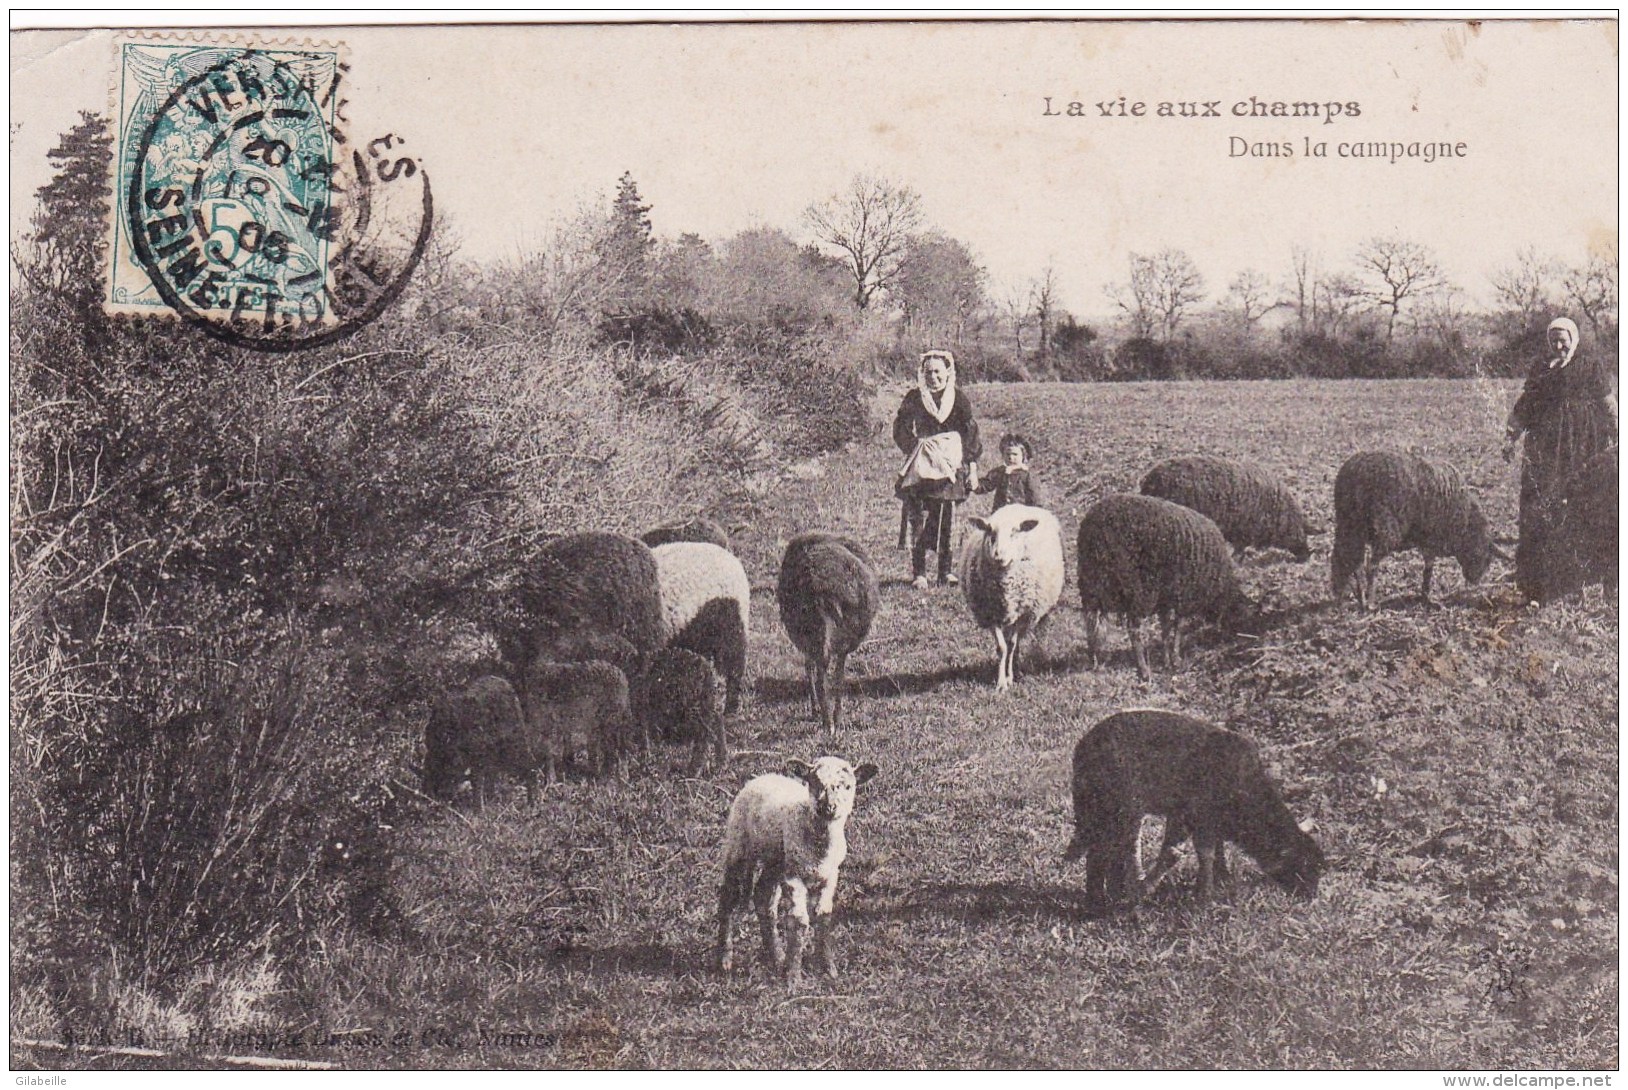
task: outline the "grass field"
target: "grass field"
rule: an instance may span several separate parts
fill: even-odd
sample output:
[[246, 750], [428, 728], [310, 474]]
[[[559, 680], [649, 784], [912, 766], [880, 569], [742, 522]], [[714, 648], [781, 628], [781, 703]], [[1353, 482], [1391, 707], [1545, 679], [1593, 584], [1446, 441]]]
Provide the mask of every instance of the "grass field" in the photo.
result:
[[[1057, 616], [1012, 693], [993, 692], [993, 639], [974, 629], [959, 591], [909, 589], [890, 485], [896, 458], [883, 427], [898, 393], [879, 400], [874, 438], [804, 469], [748, 515], [739, 550], [755, 585], [750, 687], [726, 769], [686, 778], [678, 751], [630, 781], [555, 784], [532, 813], [515, 797], [482, 815], [435, 812], [405, 834], [391, 880], [413, 932], [389, 943], [336, 935], [320, 965], [282, 980], [286, 1029], [329, 1038], [306, 1055], [364, 1067], [1600, 1068], [1617, 1066], [1618, 607], [1598, 591], [1538, 612], [1517, 607], [1503, 566], [1469, 589], [1451, 561], [1438, 566], [1436, 610], [1418, 604], [1419, 557], [1392, 558], [1380, 578], [1382, 611], [1367, 617], [1328, 601], [1328, 535], [1317, 539], [1310, 564], [1252, 554], [1242, 572], [1274, 620], [1261, 640], [1230, 643], [1201, 633], [1182, 671], [1139, 682], [1122, 628], [1111, 629], [1108, 666], [1088, 671], [1073, 571]], [[1132, 488], [1156, 458], [1199, 450], [1258, 459], [1288, 479], [1315, 521], [1332, 526], [1332, 479], [1343, 458], [1364, 447], [1413, 447], [1461, 467], [1499, 530], [1513, 533], [1517, 471], [1497, 458], [1508, 384], [1301, 381], [972, 388], [989, 451], [1005, 429], [1035, 440], [1038, 473], [1063, 524], [1070, 566], [1079, 512], [1105, 492]], [[1059, 863], [1070, 829], [1067, 761], [1075, 740], [1104, 714], [1137, 704], [1191, 711], [1255, 735], [1298, 818], [1313, 818], [1330, 865], [1315, 903], [1292, 902], [1243, 860], [1236, 899], [1204, 908], [1191, 902], [1191, 856], [1137, 919], [1094, 919], [1083, 910], [1083, 868]], [[836, 915], [841, 978], [791, 995], [757, 963], [757, 936], [742, 923], [743, 970], [724, 980], [709, 970], [722, 818], [745, 778], [824, 751], [879, 763], [882, 775], [860, 791]], [[840, 737], [822, 740], [808, 715], [800, 661], [780, 628], [771, 589], [783, 539], [816, 526], [858, 535], [884, 563], [883, 614], [851, 667], [852, 689]]]

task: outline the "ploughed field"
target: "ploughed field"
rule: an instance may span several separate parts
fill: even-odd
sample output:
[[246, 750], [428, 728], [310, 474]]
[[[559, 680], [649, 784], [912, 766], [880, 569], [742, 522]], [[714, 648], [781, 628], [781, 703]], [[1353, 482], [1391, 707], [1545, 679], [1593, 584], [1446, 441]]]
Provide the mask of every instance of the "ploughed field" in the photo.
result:
[[[691, 778], [676, 747], [628, 779], [554, 784], [530, 813], [518, 788], [483, 814], [434, 811], [404, 835], [390, 881], [414, 934], [390, 940], [336, 939], [325, 966], [289, 996], [331, 1029], [356, 1028], [356, 1048], [323, 1049], [323, 1057], [358, 1066], [637, 1067], [1611, 1067], [1617, 1065], [1617, 606], [1598, 591], [1535, 612], [1516, 606], [1503, 564], [1470, 589], [1451, 560], [1438, 563], [1435, 610], [1419, 605], [1417, 553], [1385, 562], [1376, 616], [1328, 600], [1329, 534], [1316, 538], [1310, 564], [1252, 552], [1241, 571], [1273, 622], [1260, 640], [1189, 639], [1183, 670], [1139, 682], [1122, 626], [1109, 628], [1109, 665], [1089, 671], [1072, 558], [1079, 513], [1108, 491], [1133, 490], [1154, 460], [1202, 451], [1260, 461], [1289, 481], [1313, 522], [1332, 528], [1332, 481], [1342, 459], [1363, 448], [1411, 448], [1459, 467], [1499, 532], [1513, 534], [1519, 471], [1497, 457], [1509, 382], [1291, 382], [971, 387], [991, 466], [1002, 431], [1021, 431], [1035, 443], [1037, 473], [1063, 526], [1070, 573], [1060, 609], [1008, 695], [993, 691], [994, 639], [974, 629], [959, 590], [912, 591], [890, 482], [898, 461], [886, 432], [898, 390], [879, 397], [873, 439], [793, 473], [749, 515], [736, 545], [754, 584], [749, 687], [725, 767]], [[1253, 734], [1297, 818], [1311, 818], [1330, 864], [1315, 902], [1293, 902], [1236, 853], [1237, 897], [1206, 907], [1192, 901], [1192, 852], [1135, 919], [1095, 919], [1084, 910], [1084, 866], [1059, 862], [1071, 831], [1067, 762], [1081, 732], [1112, 711], [1133, 705], [1184, 710]], [[711, 972], [722, 822], [733, 791], [750, 776], [827, 752], [881, 766], [859, 795], [837, 904], [835, 940], [842, 977], [791, 994], [759, 964], [755, 923], [741, 922], [734, 975]], [[869, 641], [852, 659], [844, 726], [823, 740], [809, 714], [801, 662], [780, 627], [772, 589], [783, 540], [812, 527], [857, 535], [883, 565], [883, 607]], [[984, 495], [960, 513], [987, 511]]]

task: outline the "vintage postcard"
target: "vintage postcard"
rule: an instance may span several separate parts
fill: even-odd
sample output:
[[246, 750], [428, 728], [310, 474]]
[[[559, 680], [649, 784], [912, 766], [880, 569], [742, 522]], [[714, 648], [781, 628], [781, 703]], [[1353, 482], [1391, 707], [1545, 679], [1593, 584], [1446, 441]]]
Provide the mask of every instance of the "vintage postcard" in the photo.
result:
[[1222, 1070], [1559, 1073], [1592, 1087], [1620, 1065], [1618, 470], [1619, 22], [1598, 18], [876, 20], [47, 29], [11, 32], [10, 506], [11, 1066], [52, 1070], [1077, 1069], [1138, 1081]]

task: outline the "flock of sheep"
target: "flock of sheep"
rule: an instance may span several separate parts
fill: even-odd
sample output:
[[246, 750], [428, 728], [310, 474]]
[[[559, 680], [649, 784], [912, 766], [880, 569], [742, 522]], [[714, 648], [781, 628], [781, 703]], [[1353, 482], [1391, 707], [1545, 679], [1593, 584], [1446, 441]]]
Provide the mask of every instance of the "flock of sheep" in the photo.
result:
[[[721, 527], [704, 518], [634, 539], [605, 532], [556, 538], [521, 590], [524, 607], [540, 626], [527, 662], [512, 665], [519, 684], [487, 676], [441, 702], [426, 729], [425, 785], [431, 794], [450, 798], [467, 779], [483, 802], [499, 774], [520, 773], [530, 791], [539, 770], [552, 778], [583, 749], [598, 772], [664, 739], [690, 745], [693, 763], [727, 754], [726, 717], [738, 707], [745, 672], [751, 586]], [[1248, 738], [1173, 712], [1127, 711], [1102, 721], [1081, 739], [1074, 756], [1075, 834], [1066, 858], [1088, 857], [1087, 896], [1101, 906], [1137, 902], [1169, 872], [1177, 844], [1191, 836], [1198, 856], [1200, 894], [1229, 879], [1222, 842], [1236, 842], [1275, 881], [1296, 895], [1314, 895], [1324, 860], [1315, 842], [1292, 818]], [[1183, 621], [1204, 620], [1235, 632], [1260, 631], [1262, 611], [1240, 588], [1233, 563], [1247, 548], [1276, 547], [1308, 560], [1307, 523], [1291, 491], [1265, 472], [1225, 459], [1193, 456], [1162, 463], [1145, 476], [1141, 493], [1107, 496], [1082, 515], [1077, 538], [1078, 583], [1093, 668], [1100, 662], [1099, 623], [1106, 614], [1124, 618], [1142, 677], [1152, 677], [1140, 630], [1143, 619], [1159, 617], [1167, 667], [1178, 665]], [[731, 968], [733, 917], [751, 902], [760, 919], [766, 960], [796, 982], [810, 931], [817, 968], [834, 976], [827, 935], [855, 792], [877, 769], [826, 756], [746, 783], [728, 812], [716, 963]], [[1336, 479], [1332, 585], [1342, 600], [1354, 581], [1360, 605], [1374, 609], [1374, 569], [1389, 554], [1417, 548], [1425, 557], [1423, 595], [1428, 600], [1433, 559], [1452, 556], [1473, 584], [1500, 553], [1473, 496], [1452, 469], [1403, 453], [1362, 453], [1345, 462]], [[811, 710], [828, 732], [839, 726], [847, 659], [867, 637], [881, 602], [876, 565], [861, 544], [845, 536], [820, 532], [798, 535], [784, 550], [776, 590], [782, 625], [806, 661]], [[1022, 642], [1057, 606], [1065, 581], [1058, 519], [1042, 508], [1013, 504], [972, 519], [962, 562], [964, 596], [977, 625], [995, 634], [997, 689], [1013, 685]], [[1166, 839], [1155, 868], [1141, 878], [1135, 838], [1144, 814], [1166, 817]], [[776, 923], [784, 891], [794, 926], [783, 949]]]

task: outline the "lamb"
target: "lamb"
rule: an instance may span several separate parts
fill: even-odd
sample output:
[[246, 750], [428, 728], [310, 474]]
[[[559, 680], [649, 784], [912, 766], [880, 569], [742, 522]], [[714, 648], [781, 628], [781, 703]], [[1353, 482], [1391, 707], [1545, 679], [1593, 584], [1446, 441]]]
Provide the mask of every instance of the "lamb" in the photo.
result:
[[1508, 558], [1493, 544], [1485, 517], [1455, 470], [1415, 455], [1392, 452], [1363, 452], [1350, 457], [1337, 472], [1334, 497], [1336, 524], [1331, 569], [1332, 590], [1336, 601], [1342, 600], [1355, 575], [1358, 606], [1367, 611], [1379, 608], [1374, 589], [1378, 565], [1390, 553], [1418, 548], [1425, 557], [1421, 599], [1429, 605], [1433, 562], [1438, 555], [1455, 557], [1468, 584], [1475, 584], [1484, 576], [1493, 557]]
[[[533, 787], [536, 768], [543, 768], [549, 782], [555, 781], [581, 745], [588, 751], [589, 768], [603, 774], [613, 762], [627, 755], [637, 737], [637, 726], [631, 713], [628, 682], [621, 670], [607, 662], [557, 663], [538, 658], [526, 671], [522, 699], [527, 727], [525, 745], [517, 747], [516, 764], [527, 773], [528, 795]], [[650, 739], [644, 737], [642, 741], [647, 749]]]
[[696, 517], [684, 523], [666, 525], [652, 529], [641, 536], [642, 542], [653, 548], [657, 546], [674, 542], [703, 542], [717, 545], [725, 549], [730, 549], [730, 542], [727, 531], [717, 522], [705, 517]]
[[681, 648], [668, 647], [653, 653], [644, 671], [631, 685], [631, 698], [634, 717], [645, 737], [689, 742], [692, 750], [691, 771], [700, 769], [709, 741], [719, 762], [723, 762], [727, 754], [725, 722], [719, 708], [717, 679], [710, 661], [695, 653]]
[[1197, 455], [1166, 460], [1154, 466], [1141, 481], [1141, 494], [1166, 499], [1192, 509], [1212, 519], [1234, 549], [1234, 560], [1242, 560], [1246, 547], [1276, 547], [1288, 551], [1301, 563], [1311, 557], [1305, 520], [1298, 501], [1283, 483], [1256, 466], [1218, 457]]
[[776, 593], [781, 619], [793, 645], [804, 654], [813, 714], [827, 732], [839, 726], [847, 660], [867, 636], [880, 604], [880, 588], [874, 565], [866, 550], [854, 540], [819, 531], [798, 535], [787, 546], [780, 568]]
[[[725, 829], [724, 875], [719, 898], [717, 962], [720, 973], [733, 968], [733, 918], [750, 901], [755, 905], [761, 929], [764, 961], [774, 970], [784, 967], [786, 983], [794, 988], [800, 984], [805, 940], [810, 929], [809, 900], [814, 897], [813, 945], [816, 967], [829, 978], [837, 976], [830, 946], [830, 927], [840, 868], [847, 851], [845, 830], [857, 789], [877, 773], [876, 765], [867, 762], [855, 768], [841, 758], [823, 755], [810, 765], [795, 759], [786, 764], [789, 775], [771, 774], [755, 777], [741, 788], [730, 808]], [[783, 954], [777, 919], [782, 888], [790, 897], [793, 922]]]
[[978, 627], [994, 631], [997, 652], [996, 691], [1004, 691], [1012, 686], [1021, 642], [1030, 631], [1044, 621], [1061, 597], [1064, 580], [1064, 564], [1059, 527], [1056, 518], [1043, 508], [1010, 503], [985, 517], [971, 517], [967, 524], [979, 534], [970, 536], [963, 555], [964, 594]]
[[482, 676], [461, 691], [448, 693], [434, 705], [426, 728], [425, 755], [422, 778], [425, 792], [434, 798], [451, 799], [467, 777], [472, 782], [477, 805], [483, 809], [493, 792], [499, 773], [513, 770], [513, 758], [517, 747], [523, 743], [525, 728], [521, 705], [510, 683], [499, 676]]
[[[1217, 877], [1230, 886], [1223, 842], [1235, 841], [1274, 882], [1299, 898], [1314, 898], [1325, 861], [1321, 850], [1304, 828], [1297, 825], [1263, 766], [1255, 743], [1250, 738], [1178, 713], [1147, 709], [1121, 711], [1102, 720], [1083, 736], [1074, 749], [1072, 789], [1076, 831], [1063, 856], [1066, 863], [1087, 855], [1087, 900], [1102, 908], [1129, 900], [1133, 907], [1174, 866], [1176, 845], [1190, 833], [1198, 859], [1198, 894], [1208, 901]], [[1144, 883], [1138, 876], [1137, 845], [1142, 817], [1147, 814], [1164, 815], [1167, 824], [1160, 859]]]
[[1560, 598], [1596, 582], [1602, 584], [1608, 593], [1615, 594], [1618, 576], [1618, 481], [1617, 448], [1611, 448], [1590, 459], [1556, 489], [1555, 495], [1542, 503], [1536, 518], [1529, 520], [1515, 551], [1516, 585], [1525, 598], [1542, 604]]
[[[651, 550], [640, 541], [614, 533], [586, 532], [558, 537], [543, 546], [535, 563], [521, 574], [518, 596], [521, 609], [535, 628], [524, 649], [533, 652], [541, 643], [567, 637], [582, 629], [618, 635], [644, 655], [663, 645], [662, 607], [657, 569]], [[528, 665], [524, 661], [515, 663], [517, 671]]]
[[1231, 631], [1248, 632], [1259, 629], [1260, 609], [1242, 592], [1231, 559], [1231, 550], [1216, 524], [1205, 516], [1162, 498], [1117, 493], [1098, 502], [1081, 519], [1077, 547], [1078, 578], [1093, 669], [1100, 663], [1099, 621], [1102, 614], [1115, 613], [1125, 617], [1140, 674], [1145, 681], [1153, 677], [1139, 631], [1142, 620], [1153, 614], [1160, 617], [1167, 667], [1174, 668], [1180, 661], [1181, 623], [1187, 617], [1211, 619]]
[[740, 561], [726, 549], [710, 543], [676, 542], [658, 546], [651, 551], [657, 568], [663, 644], [691, 650], [709, 659], [726, 681], [725, 712], [732, 713], [738, 709], [746, 666], [750, 608], [750, 584]]

